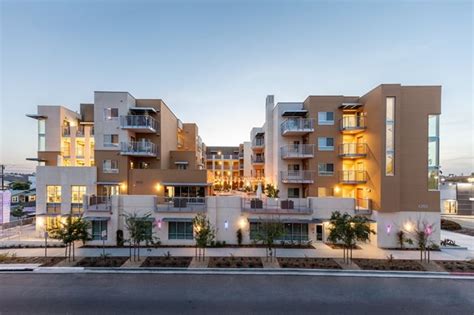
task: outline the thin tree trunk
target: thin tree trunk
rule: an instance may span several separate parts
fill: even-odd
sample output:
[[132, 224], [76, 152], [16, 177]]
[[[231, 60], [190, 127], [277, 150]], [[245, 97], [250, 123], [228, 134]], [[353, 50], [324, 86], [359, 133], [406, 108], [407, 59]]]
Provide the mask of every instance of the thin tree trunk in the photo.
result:
[[73, 261], [75, 261], [75, 242], [72, 242], [72, 253]]

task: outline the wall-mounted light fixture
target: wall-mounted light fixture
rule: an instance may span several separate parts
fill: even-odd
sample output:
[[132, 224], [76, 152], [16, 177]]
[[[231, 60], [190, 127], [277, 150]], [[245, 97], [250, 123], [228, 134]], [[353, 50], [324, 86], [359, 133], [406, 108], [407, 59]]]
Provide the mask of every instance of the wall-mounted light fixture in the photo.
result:
[[225, 220], [224, 225], [225, 230], [227, 230], [229, 225], [228, 220]]

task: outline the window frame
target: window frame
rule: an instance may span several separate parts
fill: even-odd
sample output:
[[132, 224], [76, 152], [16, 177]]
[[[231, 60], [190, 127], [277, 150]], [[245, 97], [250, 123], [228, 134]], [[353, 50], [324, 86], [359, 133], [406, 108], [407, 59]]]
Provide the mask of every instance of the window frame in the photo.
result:
[[[334, 138], [332, 137], [318, 137], [318, 151], [334, 151]], [[332, 142], [332, 146], [328, 145], [328, 140], [331, 140]], [[325, 144], [326, 145], [321, 145], [322, 140]]]
[[[335, 121], [334, 120], [334, 112], [329, 112], [323, 111], [325, 112], [318, 112], [318, 125], [334, 125]], [[332, 120], [329, 120], [327, 117], [329, 113], [332, 114]]]

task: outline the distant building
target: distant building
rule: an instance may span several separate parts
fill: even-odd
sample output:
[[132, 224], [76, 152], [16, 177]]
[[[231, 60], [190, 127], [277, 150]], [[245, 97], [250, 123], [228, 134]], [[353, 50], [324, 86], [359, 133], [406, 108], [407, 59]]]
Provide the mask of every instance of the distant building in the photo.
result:
[[14, 209], [20, 205], [23, 205], [24, 209], [22, 209], [26, 212], [30, 212], [34, 213], [36, 209], [36, 189], [31, 189], [27, 190], [15, 190], [11, 191], [11, 209]]

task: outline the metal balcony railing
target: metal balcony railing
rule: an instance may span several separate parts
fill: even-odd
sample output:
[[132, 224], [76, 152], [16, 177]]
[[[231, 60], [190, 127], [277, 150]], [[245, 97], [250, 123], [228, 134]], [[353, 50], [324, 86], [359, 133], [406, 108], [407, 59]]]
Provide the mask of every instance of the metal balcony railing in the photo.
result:
[[111, 211], [111, 197], [109, 196], [99, 196], [92, 195], [88, 196], [84, 196], [83, 208], [87, 211]]
[[364, 116], [360, 116], [352, 115], [350, 116], [346, 116], [341, 119], [340, 120], [340, 130], [349, 132], [362, 131], [366, 129], [366, 117]]
[[252, 163], [255, 164], [264, 163], [265, 161], [265, 160], [264, 156], [252, 156]]
[[260, 199], [252, 197], [242, 198], [242, 209], [247, 212], [261, 214], [311, 214], [312, 211], [308, 204], [308, 199], [292, 198], [287, 199], [269, 198], [262, 198]]
[[59, 202], [50, 202], [46, 203], [46, 213], [49, 214], [60, 214], [61, 212], [61, 203]]
[[314, 171], [302, 170], [296, 170], [294, 171], [281, 171], [280, 175], [283, 183], [314, 183]]
[[252, 141], [252, 147], [255, 148], [260, 148], [265, 146], [265, 142], [264, 138], [260, 138], [261, 137], [257, 138], [254, 138]]
[[367, 172], [364, 170], [344, 170], [339, 172], [339, 180], [341, 183], [352, 184], [364, 183], [367, 182]]
[[206, 197], [156, 197], [157, 201], [155, 211], [158, 212], [202, 212], [206, 211], [207, 207], [206, 202]]
[[290, 144], [292, 145], [287, 145], [283, 146], [280, 148], [281, 152], [281, 158], [286, 159], [311, 158], [314, 157], [314, 147], [316, 147], [312, 144]]
[[372, 210], [372, 204], [371, 199], [367, 198], [356, 198], [355, 201], [356, 204], [355, 209], [356, 213], [363, 214], [371, 214]]
[[85, 135], [85, 131], [83, 126], [80, 126], [76, 131], [76, 137], [84, 137]]
[[146, 115], [128, 115], [126, 116], [120, 116], [120, 122], [121, 128], [126, 129], [147, 129], [155, 133], [158, 129], [158, 123], [152, 116]]
[[153, 142], [149, 141], [132, 141], [128, 142], [121, 142], [120, 151], [122, 155], [148, 156], [157, 156], [157, 150], [156, 146]]
[[71, 131], [69, 126], [63, 126], [62, 129], [62, 136], [65, 137], [70, 137], [71, 135]]
[[344, 143], [339, 146], [339, 156], [343, 158], [350, 158], [365, 157], [367, 154], [367, 144], [365, 143]]
[[289, 118], [282, 122], [280, 128], [281, 126], [281, 131], [282, 135], [294, 135], [307, 133], [315, 131], [314, 130], [314, 120], [309, 118]]

